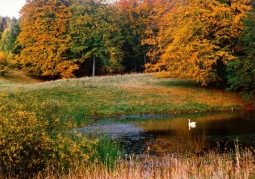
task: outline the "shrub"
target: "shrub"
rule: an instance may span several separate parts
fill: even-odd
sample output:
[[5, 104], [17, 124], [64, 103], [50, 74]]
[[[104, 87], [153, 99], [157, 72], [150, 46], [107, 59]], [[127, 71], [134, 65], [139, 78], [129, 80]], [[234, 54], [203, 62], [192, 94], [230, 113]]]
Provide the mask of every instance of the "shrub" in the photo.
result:
[[92, 140], [78, 133], [74, 132], [58, 118], [59, 113], [58, 104], [51, 101], [37, 104], [28, 98], [24, 104], [25, 99], [17, 97], [15, 100], [10, 100], [11, 95], [8, 102], [6, 96], [2, 96], [0, 104], [0, 176], [6, 177], [23, 178], [29, 178], [35, 176], [39, 173], [44, 173], [49, 167], [55, 173], [65, 173], [70, 170], [75, 171], [82, 167], [90, 164], [90, 162], [96, 162], [97, 151], [95, 146], [98, 145], [98, 140], [94, 139]]
[[98, 145], [98, 140], [96, 139], [93, 140], [89, 139], [83, 135], [78, 133], [72, 132], [74, 133], [64, 133], [57, 135], [55, 141], [57, 142], [56, 146], [53, 160], [51, 162], [51, 166], [57, 170], [53, 172], [55, 173], [67, 173], [71, 170], [75, 172], [80, 170], [84, 168], [92, 163], [97, 164], [98, 162], [97, 158], [93, 156], [97, 156], [97, 151], [95, 150], [95, 146]]
[[31, 174], [43, 170], [46, 166], [48, 161], [50, 161], [53, 156], [51, 155], [54, 151], [54, 142], [47, 134], [45, 130], [45, 126], [47, 126], [46, 121], [40, 120], [36, 118], [34, 113], [25, 112], [21, 111], [13, 111], [9, 118], [3, 117], [0, 120], [0, 169], [4, 176], [20, 176], [27, 177]]

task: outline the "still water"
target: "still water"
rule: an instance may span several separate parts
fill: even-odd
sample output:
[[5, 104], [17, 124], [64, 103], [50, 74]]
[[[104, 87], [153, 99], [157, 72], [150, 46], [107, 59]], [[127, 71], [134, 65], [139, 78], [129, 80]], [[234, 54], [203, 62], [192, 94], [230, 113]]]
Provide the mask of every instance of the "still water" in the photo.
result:
[[[180, 115], [159, 115], [125, 116], [114, 119], [107, 119], [99, 120], [93, 125], [77, 129], [77, 131], [85, 133], [96, 133], [109, 135], [111, 138], [120, 140], [121, 147], [125, 150], [127, 154], [140, 154], [149, 153], [153, 155], [167, 155], [189, 153], [194, 153], [199, 154], [205, 151], [214, 150], [223, 151], [234, 150], [234, 144], [238, 139], [238, 143], [241, 148], [245, 149], [246, 147], [255, 149], [255, 111], [229, 111], [227, 112], [219, 112], [201, 113]], [[188, 119], [197, 123], [195, 128], [188, 127]]]
[[[235, 111], [233, 112], [229, 111], [227, 112], [208, 113], [200, 114], [172, 115], [166, 115], [141, 117], [135, 116], [123, 118], [121, 123], [129, 125], [131, 124], [140, 129], [138, 132], [128, 132], [118, 136], [122, 146], [128, 153], [140, 154], [145, 152], [149, 152], [152, 154], [161, 155], [192, 152], [193, 153], [197, 153], [209, 150], [229, 150], [234, 149], [234, 143], [237, 139], [239, 144], [242, 148], [249, 147], [255, 147], [255, 111]], [[188, 125], [188, 118], [197, 123], [195, 128], [190, 128]]]

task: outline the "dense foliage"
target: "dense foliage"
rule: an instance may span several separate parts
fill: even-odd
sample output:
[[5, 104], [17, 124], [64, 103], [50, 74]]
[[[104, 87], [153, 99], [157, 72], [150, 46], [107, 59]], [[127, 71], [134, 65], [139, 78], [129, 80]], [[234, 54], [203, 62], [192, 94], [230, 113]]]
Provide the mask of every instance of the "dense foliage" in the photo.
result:
[[[154, 1], [148, 0], [141, 1], [135, 0], [122, 0], [112, 3], [105, 1], [81, 0], [29, 0], [22, 9], [19, 26], [21, 31], [17, 37], [17, 33], [9, 32], [19, 32], [19, 28], [12, 25], [7, 26], [6, 20], [2, 18], [0, 24], [2, 44], [6, 44], [6, 40], [12, 43], [8, 49], [1, 48], [3, 52], [10, 51], [16, 54], [15, 61], [17, 66], [36, 75], [55, 78], [68, 78], [77, 76], [100, 75], [108, 73], [141, 72], [145, 70], [149, 72], [160, 72], [158, 76], [193, 79], [205, 86], [212, 83], [218, 83], [233, 90], [254, 89], [253, 81], [254, 57], [252, 41], [254, 34], [252, 0], [214, 0], [210, 1], [188, 0], [175, 1], [171, 0], [158, 0]], [[17, 39], [15, 49], [13, 45], [13, 39]]]
[[150, 55], [152, 60], [152, 64], [148, 64], [148, 69], [153, 71], [164, 70], [167, 75], [184, 78], [193, 79], [206, 85], [219, 79], [225, 79], [224, 69], [226, 64], [237, 57], [233, 53], [237, 45], [238, 40], [243, 28], [241, 19], [245, 16], [246, 12], [250, 10], [251, 6], [245, 1], [233, 1], [229, 4], [216, 1], [207, 0], [203, 1], [195, 0], [192, 3], [185, 1], [172, 2], [171, 10], [164, 13], [158, 21], [159, 25], [159, 30], [156, 35], [157, 43], [156, 48], [151, 49]]
[[18, 61], [22, 66], [23, 69], [34, 74], [43, 76], [56, 77], [73, 77], [72, 72], [79, 67], [75, 62], [75, 60], [68, 57], [68, 51], [70, 48], [71, 38], [67, 31], [67, 30], [71, 16], [71, 12], [69, 7], [69, 3], [64, 2], [60, 1], [50, 1], [39, 0], [35, 1], [32, 1], [26, 4], [21, 11], [22, 15], [20, 24], [21, 32], [17, 38], [17, 42], [21, 47], [22, 49], [18, 57]]
[[121, 49], [122, 41], [121, 29], [117, 24], [116, 16], [115, 16], [113, 7], [108, 7], [104, 4], [96, 3], [92, 1], [88, 0], [78, 1], [72, 5], [71, 10], [73, 15], [70, 24], [69, 32], [70, 32], [72, 39], [72, 46], [71, 48], [76, 57], [84, 62], [86, 59], [93, 58], [92, 76], [95, 76], [95, 65], [96, 57], [102, 61], [98, 63], [102, 66], [107, 66], [111, 72], [117, 71], [123, 66], [119, 65], [122, 60], [122, 53]]
[[115, 142], [111, 142], [105, 138], [93, 137], [87, 137], [70, 129], [73, 123], [68, 117], [62, 115], [63, 111], [57, 101], [51, 100], [46, 100], [40, 103], [37, 101], [38, 99], [32, 96], [27, 96], [1, 93], [0, 98], [1, 99], [0, 106], [0, 176], [6, 178], [29, 178], [39, 174], [41, 172], [47, 172], [46, 170], [50, 168], [52, 173], [67, 173], [71, 170], [75, 171], [76, 169], [90, 165], [91, 163], [100, 165], [101, 164], [107, 165], [107, 167], [113, 167], [116, 159], [118, 158], [119, 148], [118, 144]]
[[0, 17], [0, 61], [0, 75], [4, 76], [3, 75], [8, 71], [8, 66], [12, 66], [17, 63], [13, 60], [15, 48], [15, 43], [16, 39], [20, 32], [19, 22], [16, 18]]
[[254, 45], [255, 37], [255, 23], [254, 19], [255, 15], [254, 12], [249, 12], [247, 17], [244, 21], [244, 30], [239, 40], [239, 47], [238, 56], [239, 58], [232, 61], [228, 65], [228, 81], [230, 85], [229, 89], [234, 90], [238, 90], [253, 91], [255, 86], [255, 65], [254, 61], [255, 53], [255, 43]]

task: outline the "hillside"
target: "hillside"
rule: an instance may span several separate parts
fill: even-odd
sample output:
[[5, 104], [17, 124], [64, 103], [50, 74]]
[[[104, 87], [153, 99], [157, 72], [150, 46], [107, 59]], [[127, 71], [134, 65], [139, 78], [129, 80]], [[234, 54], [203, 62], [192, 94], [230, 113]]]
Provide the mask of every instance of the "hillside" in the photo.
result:
[[60, 110], [74, 118], [79, 118], [79, 120], [89, 117], [115, 116], [141, 114], [164, 113], [188, 113], [221, 110], [241, 109], [251, 107], [249, 103], [245, 101], [236, 93], [228, 92], [218, 89], [201, 87], [200, 85], [192, 81], [169, 79], [159, 79], [150, 74], [135, 74], [119, 76], [88, 77], [73, 79], [67, 79], [43, 82], [42, 80], [36, 79], [21, 72], [12, 72], [5, 78], [0, 78], [0, 92], [11, 95], [11, 99], [20, 98], [27, 101], [30, 100], [38, 104], [49, 101], [56, 103]]

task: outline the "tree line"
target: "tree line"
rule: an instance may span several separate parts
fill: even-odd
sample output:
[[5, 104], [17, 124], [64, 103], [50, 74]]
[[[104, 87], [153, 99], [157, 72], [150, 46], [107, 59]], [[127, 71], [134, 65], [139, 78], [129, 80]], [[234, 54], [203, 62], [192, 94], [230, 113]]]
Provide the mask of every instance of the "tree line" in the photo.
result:
[[0, 35], [1, 39], [0, 48], [0, 73], [8, 66], [19, 68], [38, 76], [55, 79], [60, 78], [68, 78], [109, 73], [138, 72], [157, 72], [157, 76], [190, 79], [195, 80], [202, 85], [218, 84], [232, 90], [254, 90], [254, 66], [255, 47], [254, 16], [253, 1], [248, 0], [138, 0], [101, 1], [91, 0], [28, 0], [21, 10], [20, 19], [8, 19], [0, 18]]

